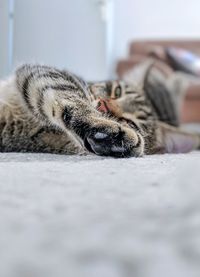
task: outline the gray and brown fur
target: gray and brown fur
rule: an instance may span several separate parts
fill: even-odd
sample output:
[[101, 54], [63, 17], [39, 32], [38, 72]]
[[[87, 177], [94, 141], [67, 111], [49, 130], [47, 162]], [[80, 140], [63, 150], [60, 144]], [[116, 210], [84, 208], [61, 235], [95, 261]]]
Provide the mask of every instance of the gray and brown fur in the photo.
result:
[[[88, 84], [69, 72], [46, 66], [36, 65], [24, 65], [19, 68], [11, 78], [0, 82], [0, 152], [36, 152], [66, 154], [79, 154], [91, 152], [99, 155], [119, 157], [141, 156], [145, 154], [172, 152], [185, 152], [185, 148], [181, 146], [177, 150], [176, 134], [191, 145], [187, 151], [199, 148], [200, 139], [198, 135], [183, 132], [172, 125], [178, 125], [178, 121], [173, 103], [168, 97], [164, 97], [163, 108], [159, 110], [152, 94], [166, 89], [161, 85], [149, 82], [145, 87], [136, 87], [128, 82], [118, 81]], [[96, 107], [99, 97], [111, 98], [119, 108], [121, 116], [99, 112]], [[161, 111], [168, 110], [167, 105], [172, 109], [172, 115]]]

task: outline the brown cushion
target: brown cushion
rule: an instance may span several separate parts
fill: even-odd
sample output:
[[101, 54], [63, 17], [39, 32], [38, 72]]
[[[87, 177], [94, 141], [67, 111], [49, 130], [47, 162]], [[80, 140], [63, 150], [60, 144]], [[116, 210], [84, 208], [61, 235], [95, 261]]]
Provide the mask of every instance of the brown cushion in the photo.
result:
[[[117, 65], [116, 71], [119, 78], [121, 78], [130, 70], [135, 66], [147, 60], [147, 57], [145, 56], [139, 55], [135, 55], [128, 59], [121, 60]], [[165, 63], [159, 60], [155, 59], [154, 62], [155, 60], [154, 66], [158, 69], [167, 77], [173, 73], [173, 70]]]
[[171, 47], [177, 47], [189, 50], [197, 54], [200, 54], [200, 40], [161, 40], [163, 41], [157, 40], [143, 40], [138, 41], [135, 41], [130, 44], [130, 55], [133, 55], [137, 53], [139, 54], [148, 55], [151, 53], [153, 48], [159, 47], [159, 46], [164, 48]]

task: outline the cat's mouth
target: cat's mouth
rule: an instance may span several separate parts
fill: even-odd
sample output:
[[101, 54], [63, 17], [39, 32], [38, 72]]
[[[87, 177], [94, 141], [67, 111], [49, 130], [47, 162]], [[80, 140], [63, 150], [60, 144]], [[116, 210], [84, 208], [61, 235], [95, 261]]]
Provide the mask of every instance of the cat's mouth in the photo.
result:
[[96, 109], [102, 113], [109, 115], [110, 115], [114, 118], [119, 122], [126, 125], [126, 126], [138, 131], [140, 130], [139, 126], [131, 119], [131, 113], [128, 117], [124, 115], [124, 114], [119, 106], [115, 100], [116, 99], [107, 99], [99, 98], [98, 100]]

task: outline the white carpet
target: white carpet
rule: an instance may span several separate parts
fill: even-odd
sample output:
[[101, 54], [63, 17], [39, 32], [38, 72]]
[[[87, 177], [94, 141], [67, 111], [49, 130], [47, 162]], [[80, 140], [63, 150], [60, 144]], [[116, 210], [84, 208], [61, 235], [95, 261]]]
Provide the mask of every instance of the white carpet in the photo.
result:
[[102, 158], [94, 156], [80, 157], [72, 157], [51, 155], [11, 154], [0, 154], [0, 277], [52, 277], [165, 277], [200, 277], [200, 153], [194, 152], [189, 154], [150, 156], [143, 158], [120, 159]]

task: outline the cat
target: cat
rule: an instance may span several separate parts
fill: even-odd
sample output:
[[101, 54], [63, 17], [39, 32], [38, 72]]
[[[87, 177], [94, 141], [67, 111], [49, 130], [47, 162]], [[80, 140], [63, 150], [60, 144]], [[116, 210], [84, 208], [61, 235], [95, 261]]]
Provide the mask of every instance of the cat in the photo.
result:
[[[144, 82], [144, 86], [138, 87], [131, 82], [115, 81], [88, 83], [70, 72], [43, 65], [25, 64], [18, 68], [12, 77], [0, 82], [0, 152], [26, 152], [68, 154], [78, 154], [93, 153], [97, 155], [117, 157], [140, 157], [146, 154], [163, 153], [173, 153], [186, 152], [200, 148], [200, 136], [196, 134], [190, 134], [179, 129], [178, 124], [176, 107], [168, 95], [165, 87], [157, 82]], [[164, 92], [162, 107], [158, 108], [154, 95], [162, 95]], [[102, 110], [102, 103], [106, 108]], [[170, 114], [164, 111], [170, 110]]]

